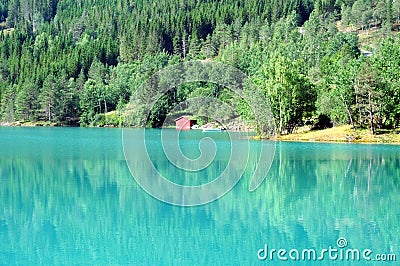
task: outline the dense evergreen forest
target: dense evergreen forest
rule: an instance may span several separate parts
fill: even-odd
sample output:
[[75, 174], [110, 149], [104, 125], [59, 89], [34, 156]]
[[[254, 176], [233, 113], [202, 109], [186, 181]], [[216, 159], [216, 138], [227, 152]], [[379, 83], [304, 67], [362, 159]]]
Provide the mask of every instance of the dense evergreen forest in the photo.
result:
[[[314, 123], [329, 119], [334, 124], [350, 124], [354, 127], [367, 127], [373, 132], [378, 128], [392, 129], [400, 126], [400, 43], [397, 32], [400, 21], [400, 0], [382, 0], [245, 0], [71, 0], [0, 0], [0, 120], [4, 122], [22, 121], [47, 122], [68, 125], [92, 126], [109, 124], [130, 126], [123, 118], [124, 111], [138, 86], [152, 74], [161, 68], [189, 60], [204, 59], [222, 62], [238, 68], [248, 75], [262, 90], [270, 104], [279, 133], [289, 133], [306, 123]], [[163, 101], [155, 109], [147, 126], [160, 126], [167, 112], [179, 102], [196, 95], [211, 96], [227, 101], [233, 97], [217, 84], [199, 82], [176, 87], [174, 97]], [[252, 117], [240, 101], [236, 101], [237, 111], [250, 121]], [[360, 48], [371, 51], [373, 55], [367, 57], [360, 53]], [[361, 33], [370, 37], [366, 42], [359, 38]]]

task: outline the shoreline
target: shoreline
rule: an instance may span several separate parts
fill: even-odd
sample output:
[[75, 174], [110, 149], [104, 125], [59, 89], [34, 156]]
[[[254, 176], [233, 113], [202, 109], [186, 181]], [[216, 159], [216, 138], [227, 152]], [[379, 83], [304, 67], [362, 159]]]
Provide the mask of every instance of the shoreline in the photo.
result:
[[[47, 122], [22, 122], [19, 121], [15, 122], [0, 122], [0, 127], [50, 127], [48, 128], [55, 127], [60, 127], [79, 128], [82, 126], [76, 125], [72, 125], [55, 123]], [[87, 128], [119, 128], [118, 126], [112, 125], [105, 125], [101, 126], [87, 126]]]
[[373, 142], [375, 141], [351, 141], [333, 140], [335, 139], [329, 140], [315, 140], [311, 139], [309, 140], [289, 139], [281, 139], [277, 137], [278, 138], [270, 139], [278, 142], [285, 142], [304, 143], [317, 143], [336, 144], [351, 144], [380, 145], [400, 145], [400, 141], [386, 141], [388, 142], [379, 141]]
[[[275, 141], [289, 142], [332, 143], [336, 143], [340, 144], [344, 143], [365, 144], [387, 144], [400, 145], [400, 129], [383, 132], [373, 135], [366, 129], [358, 129], [354, 130], [348, 125], [319, 130], [312, 130], [307, 127], [300, 128], [294, 133], [285, 135], [276, 136], [268, 139]], [[16, 122], [0, 122], [0, 127], [75, 127], [79, 128], [79, 126], [68, 125], [45, 122], [22, 122], [18, 121]], [[120, 128], [112, 125], [106, 125], [102, 126], [87, 127], [90, 128]], [[261, 140], [266, 138], [257, 135], [251, 138], [254, 140]]]
[[336, 143], [348, 143], [371, 144], [391, 144], [400, 145], [400, 130], [382, 131], [376, 134], [372, 135], [368, 129], [352, 129], [350, 125], [346, 125], [320, 130], [312, 130], [309, 128], [300, 128], [296, 133], [285, 135], [278, 136], [272, 139], [274, 139], [278, 141], [309, 142]]

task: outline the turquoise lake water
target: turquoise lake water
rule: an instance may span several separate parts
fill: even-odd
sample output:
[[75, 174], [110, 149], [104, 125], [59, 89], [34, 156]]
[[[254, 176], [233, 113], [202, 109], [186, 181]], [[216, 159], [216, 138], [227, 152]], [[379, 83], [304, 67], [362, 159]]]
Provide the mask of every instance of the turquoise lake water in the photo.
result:
[[[222, 198], [205, 205], [194, 207], [180, 207], [164, 203], [146, 193], [133, 178], [124, 157], [122, 129], [51, 128], [0, 128], [0, 265], [126, 265], [311, 265], [375, 265], [374, 261], [345, 259], [347, 250], [359, 250], [361, 255], [368, 249], [366, 258], [375, 259], [377, 254], [392, 261], [394, 253], [398, 262], [383, 262], [378, 265], [397, 265], [400, 258], [400, 146], [277, 142], [275, 156], [266, 178], [257, 190], [249, 192], [251, 173], [261, 145], [269, 142], [250, 141], [251, 153], [248, 167], [236, 186]], [[211, 181], [212, 174], [219, 172], [228, 164], [223, 155], [228, 153], [236, 140], [230, 141], [223, 135], [209, 135], [215, 142], [219, 152], [208, 169], [186, 175], [182, 178], [171, 175], [171, 181], [191, 186]], [[148, 130], [149, 152], [157, 169], [165, 174], [176, 173], [163, 156], [159, 138], [160, 130]], [[199, 156], [198, 141], [204, 136], [199, 130], [182, 133], [180, 142], [183, 152], [193, 159]], [[317, 261], [301, 259], [303, 250], [316, 250]], [[287, 261], [278, 258], [277, 251], [270, 256], [273, 249], [284, 249], [281, 254]], [[138, 165], [134, 170], [146, 176], [147, 170]], [[331, 250], [332, 259], [324, 249]], [[299, 261], [294, 260], [297, 249]], [[325, 257], [318, 261], [322, 253]]]

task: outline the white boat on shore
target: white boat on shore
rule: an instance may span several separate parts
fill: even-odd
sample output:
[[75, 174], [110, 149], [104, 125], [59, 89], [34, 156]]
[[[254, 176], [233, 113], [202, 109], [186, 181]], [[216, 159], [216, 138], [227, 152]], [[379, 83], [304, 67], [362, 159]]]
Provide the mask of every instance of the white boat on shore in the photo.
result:
[[218, 128], [206, 128], [202, 129], [202, 132], [220, 132], [224, 129]]

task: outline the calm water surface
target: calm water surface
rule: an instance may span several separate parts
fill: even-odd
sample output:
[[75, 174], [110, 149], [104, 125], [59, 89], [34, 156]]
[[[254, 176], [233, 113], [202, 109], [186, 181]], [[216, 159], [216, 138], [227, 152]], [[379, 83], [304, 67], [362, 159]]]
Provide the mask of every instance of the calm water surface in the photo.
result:
[[[230, 193], [213, 203], [198, 207], [176, 207], [161, 202], [146, 194], [132, 178], [124, 158], [120, 129], [38, 128], [0, 128], [0, 264], [44, 265], [113, 265], [117, 264], [152, 265], [310, 265], [309, 261], [279, 261], [275, 254], [274, 260], [261, 261], [256, 254], [268, 244], [268, 249], [299, 249], [314, 249], [318, 252], [330, 247], [345, 251], [349, 248], [373, 250], [372, 259], [376, 253], [395, 254], [400, 261], [400, 146], [388, 145], [321, 144], [317, 143], [277, 143], [275, 159], [264, 183], [253, 193], [248, 192], [251, 170], [246, 171], [243, 177]], [[324, 260], [313, 262], [318, 265], [374, 265], [375, 262], [332, 260], [326, 255]], [[184, 151], [186, 143], [196, 142], [201, 136], [201, 132], [187, 132], [182, 141]], [[211, 173], [219, 171], [227, 162], [219, 161], [204, 173], [204, 180], [208, 180]], [[161, 171], [168, 172], [170, 168], [161, 157], [153, 161]], [[221, 137], [218, 141], [219, 149], [229, 149], [230, 142]], [[156, 150], [159, 131], [149, 130], [150, 136], [154, 135], [154, 146]], [[264, 142], [253, 141], [253, 159], [257, 157], [257, 147]], [[337, 243], [338, 238], [345, 238], [348, 246], [339, 249]], [[386, 261], [380, 265], [397, 265]]]

